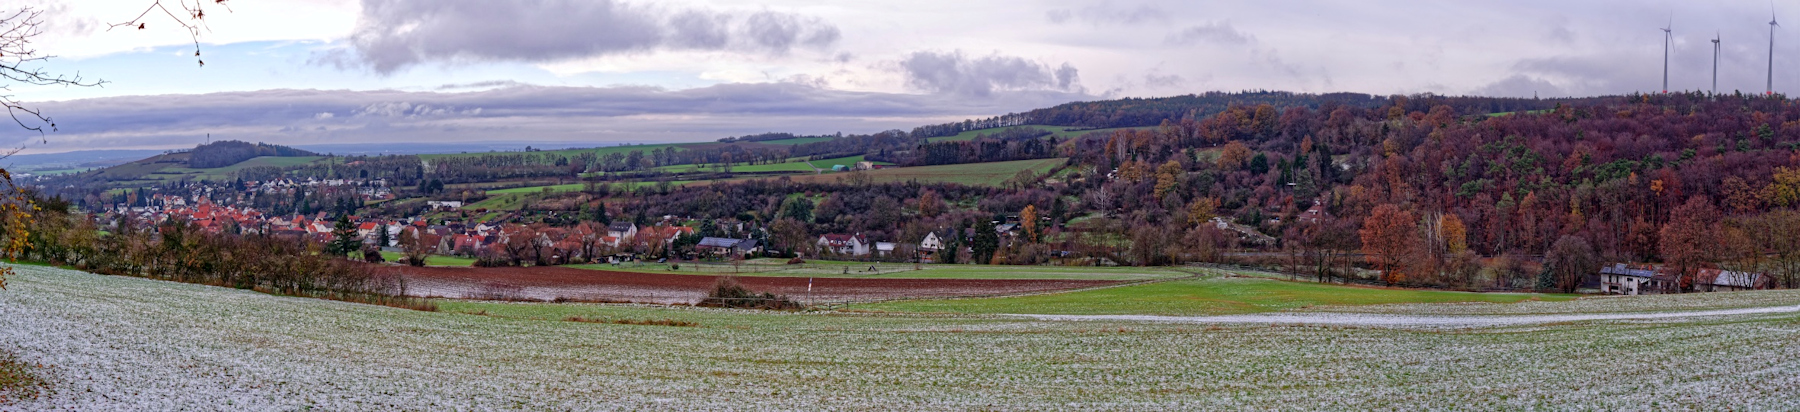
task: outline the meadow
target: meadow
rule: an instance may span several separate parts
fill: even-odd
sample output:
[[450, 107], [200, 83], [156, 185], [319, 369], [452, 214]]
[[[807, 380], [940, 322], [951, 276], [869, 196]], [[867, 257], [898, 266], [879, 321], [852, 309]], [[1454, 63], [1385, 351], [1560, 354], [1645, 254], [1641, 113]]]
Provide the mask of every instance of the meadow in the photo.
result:
[[[475, 259], [462, 257], [439, 255], [427, 255], [425, 262], [426, 266], [468, 267], [474, 265]], [[398, 262], [405, 256], [400, 253], [384, 251], [381, 254], [384, 260], [391, 262]]]
[[285, 168], [318, 162], [328, 158], [321, 156], [286, 157], [263, 156], [249, 159], [232, 165], [213, 168], [194, 169], [183, 167], [173, 167], [165, 168], [147, 176], [154, 177], [160, 177], [166, 179], [184, 176], [191, 176], [195, 179], [222, 180], [228, 180], [234, 177], [237, 172], [247, 168], [264, 166]]
[[[528, 196], [535, 194], [570, 192], [580, 191], [586, 188], [586, 183], [571, 183], [567, 184], [521, 187], [486, 191], [489, 197], [480, 201], [466, 205], [465, 209], [512, 210], [517, 210], [521, 208]], [[632, 189], [660, 184], [662, 182], [610, 182], [610, 186], [613, 190]], [[671, 186], [680, 186], [704, 181], [670, 181]]]
[[[20, 273], [0, 296], [0, 344], [45, 381], [40, 395], [3, 406], [25, 410], [169, 409], [482, 410], [634, 409], [1175, 410], [1255, 409], [1322, 410], [1565, 409], [1791, 410], [1800, 407], [1800, 317], [1792, 313], [1637, 321], [1572, 322], [1447, 330], [1409, 328], [1178, 324], [1110, 321], [1050, 321], [1010, 317], [811, 312], [765, 312], [679, 307], [587, 304], [534, 304], [446, 301], [436, 313], [267, 295], [247, 291], [91, 274], [45, 267], [19, 267]], [[1800, 304], [1800, 293], [1746, 292], [1770, 304]]]
[[[783, 163], [775, 163], [748, 165], [735, 165], [730, 168], [731, 173], [772, 173], [779, 172], [812, 173], [819, 171], [830, 172], [833, 165], [843, 165], [847, 167], [853, 167], [856, 163], [864, 161], [864, 155], [807, 161], [803, 158], [795, 158]], [[656, 167], [656, 171], [675, 173], [692, 172], [722, 172], [726, 171], [716, 165], [708, 164], [686, 164]], [[891, 165], [886, 162], [873, 162], [879, 165]]]
[[[1022, 171], [1029, 170], [1040, 175], [1047, 173], [1066, 163], [1066, 159], [1060, 158], [932, 166], [905, 167], [873, 170], [861, 172], [872, 182], [883, 183], [917, 181], [921, 183], [955, 183], [977, 186], [998, 186]], [[797, 182], [836, 182], [847, 177], [847, 173], [817, 175], [798, 175], [791, 178]]]

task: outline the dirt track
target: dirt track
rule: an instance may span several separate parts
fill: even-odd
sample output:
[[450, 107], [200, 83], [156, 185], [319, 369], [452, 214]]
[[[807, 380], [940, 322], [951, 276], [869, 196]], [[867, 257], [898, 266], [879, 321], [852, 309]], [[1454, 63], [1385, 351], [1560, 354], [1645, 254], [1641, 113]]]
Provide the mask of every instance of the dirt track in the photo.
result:
[[[552, 267], [512, 268], [390, 267], [377, 269], [385, 273], [398, 273], [407, 279], [410, 295], [429, 297], [550, 300], [561, 298], [577, 300], [681, 304], [698, 302], [720, 277], [716, 276], [637, 273]], [[1117, 281], [1077, 280], [908, 279], [833, 278], [813, 278], [813, 299], [818, 302], [879, 300], [914, 297], [945, 297], [1029, 293], [1102, 286], [1121, 283]], [[806, 299], [808, 277], [739, 277], [739, 281], [752, 290], [787, 295], [796, 299]]]

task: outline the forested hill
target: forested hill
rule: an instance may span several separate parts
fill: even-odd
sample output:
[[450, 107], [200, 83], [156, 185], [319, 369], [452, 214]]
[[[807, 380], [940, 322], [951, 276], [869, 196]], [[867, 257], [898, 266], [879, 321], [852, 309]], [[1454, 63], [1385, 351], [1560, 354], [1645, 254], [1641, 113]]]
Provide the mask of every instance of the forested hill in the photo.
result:
[[229, 166], [252, 158], [266, 156], [287, 157], [316, 156], [316, 153], [291, 147], [261, 143], [251, 143], [233, 140], [226, 140], [201, 145], [193, 149], [187, 161], [188, 167], [197, 169]]
[[912, 134], [916, 137], [948, 136], [967, 131], [1021, 125], [1042, 125], [1087, 128], [1109, 128], [1155, 126], [1166, 120], [1177, 122], [1184, 118], [1207, 118], [1235, 106], [1269, 105], [1279, 110], [1295, 107], [1316, 110], [1329, 106], [1345, 106], [1362, 108], [1397, 107], [1404, 112], [1427, 111], [1436, 106], [1448, 106], [1461, 114], [1486, 114], [1550, 109], [1559, 104], [1586, 104], [1620, 97], [1549, 99], [1438, 96], [1434, 95], [1398, 96], [1379, 96], [1356, 93], [1337, 93], [1317, 94], [1265, 91], [1238, 92], [1216, 92], [1157, 98], [1127, 98], [1111, 100], [1067, 103], [1051, 107], [981, 119], [917, 127]]

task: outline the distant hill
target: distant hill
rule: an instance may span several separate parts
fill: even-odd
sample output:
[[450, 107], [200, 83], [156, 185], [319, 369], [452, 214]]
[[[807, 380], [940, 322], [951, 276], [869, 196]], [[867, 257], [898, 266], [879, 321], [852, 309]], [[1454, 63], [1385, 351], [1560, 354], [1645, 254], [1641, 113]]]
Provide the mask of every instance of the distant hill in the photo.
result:
[[60, 153], [34, 154], [23, 154], [10, 156], [0, 161], [4, 168], [13, 172], [26, 172], [37, 173], [43, 171], [62, 171], [66, 172], [84, 169], [103, 167], [126, 163], [161, 153], [161, 150], [84, 150]]
[[1430, 95], [1400, 96], [1384, 96], [1356, 93], [1335, 93], [1315, 94], [1271, 91], [1248, 91], [1244, 92], [1214, 92], [1155, 98], [1125, 98], [1109, 100], [1067, 103], [1018, 113], [1011, 113], [984, 119], [971, 119], [960, 122], [921, 126], [912, 130], [914, 137], [936, 137], [951, 136], [968, 131], [1024, 125], [1058, 126], [1094, 129], [1155, 126], [1166, 120], [1177, 121], [1184, 118], [1203, 119], [1223, 112], [1234, 106], [1254, 106], [1267, 104], [1281, 110], [1295, 107], [1314, 111], [1326, 106], [1341, 106], [1368, 109], [1398, 104], [1405, 111], [1426, 111], [1435, 106], [1445, 105], [1462, 114], [1481, 114], [1541, 110], [1554, 107], [1558, 103], [1594, 103], [1608, 99], [1607, 97], [1547, 99], [1447, 96]]
[[251, 143], [233, 140], [227, 140], [205, 144], [198, 146], [190, 152], [187, 162], [189, 168], [199, 169], [229, 166], [257, 157], [267, 156], [282, 157], [296, 157], [317, 156], [316, 153], [291, 147], [261, 143]]

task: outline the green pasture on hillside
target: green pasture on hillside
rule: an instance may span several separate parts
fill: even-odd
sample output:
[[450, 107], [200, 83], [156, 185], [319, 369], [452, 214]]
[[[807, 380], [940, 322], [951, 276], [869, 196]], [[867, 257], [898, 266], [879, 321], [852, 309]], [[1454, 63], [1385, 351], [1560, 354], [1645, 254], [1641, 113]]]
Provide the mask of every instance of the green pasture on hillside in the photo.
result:
[[[1059, 158], [933, 166], [887, 168], [860, 172], [876, 183], [887, 183], [915, 181], [922, 183], [956, 183], [978, 186], [997, 186], [1024, 170], [1030, 170], [1041, 175], [1063, 165], [1067, 159]], [[791, 177], [795, 182], [835, 182], [848, 176], [844, 173], [816, 175], [802, 175]]]

